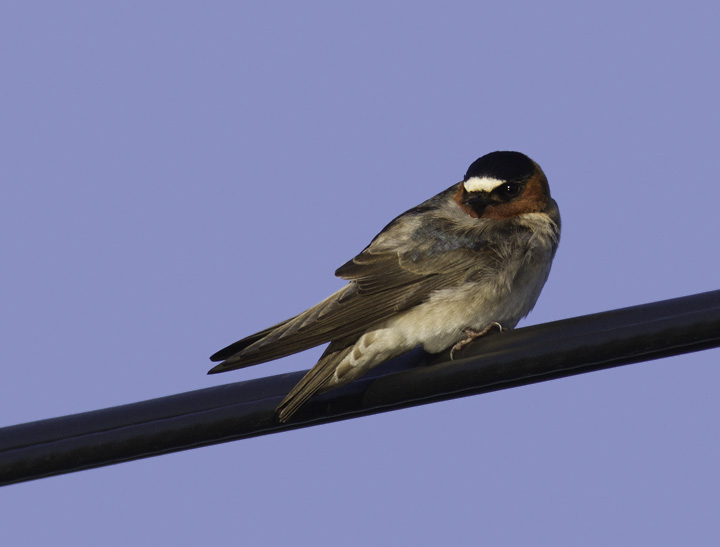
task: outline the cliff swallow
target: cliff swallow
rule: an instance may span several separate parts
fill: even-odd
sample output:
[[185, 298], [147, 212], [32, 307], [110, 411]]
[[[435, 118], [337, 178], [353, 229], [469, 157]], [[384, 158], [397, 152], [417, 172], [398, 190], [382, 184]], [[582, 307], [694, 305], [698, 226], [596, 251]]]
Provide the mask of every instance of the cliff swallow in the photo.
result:
[[377, 365], [421, 345], [429, 353], [438, 353], [452, 346], [454, 353], [495, 326], [509, 330], [531, 311], [547, 279], [560, 236], [560, 217], [556, 202], [551, 198], [547, 178], [537, 163], [519, 152], [491, 152], [472, 163], [462, 181], [393, 219], [364, 250], [334, 273], [350, 283], [307, 311], [243, 339], [213, 354], [211, 361], [223, 361], [208, 372], [218, 373], [266, 362], [330, 342], [319, 361], [286, 396], [276, 410], [279, 421], [286, 422], [310, 397], [353, 381]]

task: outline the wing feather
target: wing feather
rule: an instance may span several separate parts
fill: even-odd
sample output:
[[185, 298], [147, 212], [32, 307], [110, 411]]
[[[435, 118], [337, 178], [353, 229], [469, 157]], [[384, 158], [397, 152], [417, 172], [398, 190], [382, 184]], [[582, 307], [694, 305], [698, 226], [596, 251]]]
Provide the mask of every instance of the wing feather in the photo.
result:
[[337, 365], [352, 351], [352, 342], [349, 346], [343, 342], [333, 342], [328, 347], [318, 362], [292, 389], [275, 410], [280, 422], [286, 422], [311, 397], [322, 390], [331, 378]]
[[288, 320], [233, 344], [215, 354], [212, 358], [226, 359], [210, 371], [215, 373], [244, 367], [275, 359], [335, 340], [359, 335], [373, 325], [422, 302], [435, 290], [459, 284], [478, 261], [477, 253], [465, 250], [451, 252], [436, 263], [437, 268], [427, 268], [421, 272], [412, 271], [404, 267], [405, 262], [395, 253], [376, 254], [372, 260], [352, 267], [343, 267], [343, 277], [350, 279], [350, 284], [314, 307]]

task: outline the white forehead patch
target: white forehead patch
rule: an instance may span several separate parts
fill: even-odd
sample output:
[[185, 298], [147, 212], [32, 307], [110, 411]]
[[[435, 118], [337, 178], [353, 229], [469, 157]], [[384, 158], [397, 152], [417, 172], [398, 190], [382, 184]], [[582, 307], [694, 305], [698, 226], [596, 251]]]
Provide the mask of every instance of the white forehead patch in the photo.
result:
[[505, 181], [488, 177], [472, 177], [463, 183], [466, 191], [471, 192], [479, 192], [477, 191], [492, 192], [496, 188], [505, 183]]

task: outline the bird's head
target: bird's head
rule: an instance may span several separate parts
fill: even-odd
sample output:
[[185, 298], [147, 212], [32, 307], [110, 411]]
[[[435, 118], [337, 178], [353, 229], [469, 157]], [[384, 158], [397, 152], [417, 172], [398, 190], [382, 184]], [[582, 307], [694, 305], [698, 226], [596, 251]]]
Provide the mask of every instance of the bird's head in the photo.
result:
[[544, 211], [550, 199], [550, 192], [547, 179], [539, 165], [522, 153], [507, 151], [496, 151], [481, 157], [471, 164], [454, 198], [462, 210], [473, 218], [500, 219], [508, 219], [522, 214]]

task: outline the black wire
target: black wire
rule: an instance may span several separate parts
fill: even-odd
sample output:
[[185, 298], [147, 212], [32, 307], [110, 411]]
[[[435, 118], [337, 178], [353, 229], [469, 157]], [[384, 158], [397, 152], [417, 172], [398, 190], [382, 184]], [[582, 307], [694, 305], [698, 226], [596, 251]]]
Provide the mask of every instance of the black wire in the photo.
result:
[[453, 362], [447, 353], [432, 357], [417, 350], [383, 365], [353, 384], [311, 399], [287, 425], [278, 423], [273, 410], [305, 371], [224, 385], [106, 409], [0, 428], [0, 486], [198, 447], [346, 419], [523, 385], [607, 368], [720, 346], [720, 290], [696, 295], [553, 322], [483, 337], [457, 353]]

